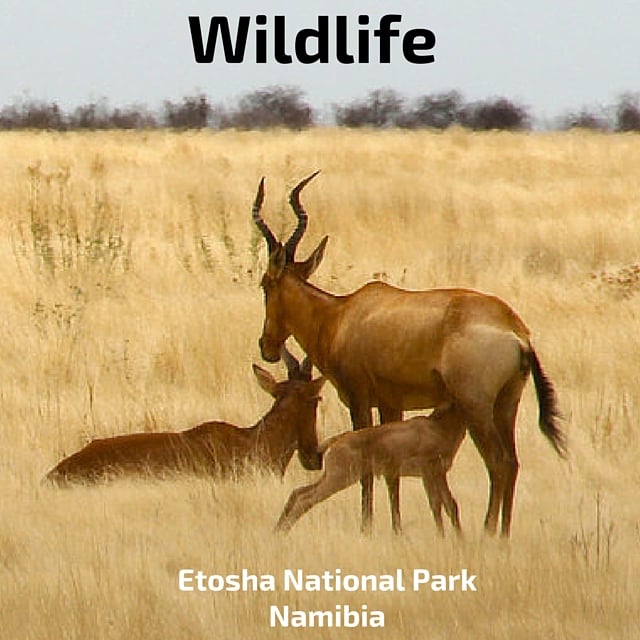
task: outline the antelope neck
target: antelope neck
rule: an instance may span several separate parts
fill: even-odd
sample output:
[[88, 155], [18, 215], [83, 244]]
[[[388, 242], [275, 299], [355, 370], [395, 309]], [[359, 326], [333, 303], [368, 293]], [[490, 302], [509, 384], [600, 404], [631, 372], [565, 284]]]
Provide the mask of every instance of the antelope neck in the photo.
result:
[[314, 286], [292, 274], [285, 274], [286, 279], [283, 283], [284, 287], [283, 305], [287, 327], [301, 347], [319, 369], [323, 370], [323, 350], [321, 346], [322, 336], [331, 330], [332, 322], [342, 305], [343, 298], [333, 295]]

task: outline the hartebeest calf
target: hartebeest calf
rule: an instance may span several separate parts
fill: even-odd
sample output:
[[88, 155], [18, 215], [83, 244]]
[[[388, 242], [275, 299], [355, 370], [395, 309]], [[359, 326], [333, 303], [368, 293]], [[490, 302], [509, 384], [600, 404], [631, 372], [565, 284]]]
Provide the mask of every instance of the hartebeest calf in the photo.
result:
[[[495, 296], [463, 288], [408, 291], [379, 282], [370, 283], [351, 294], [337, 297], [306, 282], [322, 260], [328, 237], [324, 237], [306, 261], [295, 262], [295, 250], [307, 227], [307, 215], [300, 201], [300, 191], [318, 172], [301, 181], [292, 191], [289, 200], [299, 224], [284, 245], [277, 241], [260, 214], [264, 198], [264, 178], [260, 181], [253, 207], [253, 220], [265, 238], [269, 251], [268, 265], [261, 282], [265, 297], [265, 320], [259, 343], [263, 359], [273, 363], [280, 358], [280, 346], [292, 334], [312, 361], [336, 388], [341, 400], [348, 406], [355, 431], [372, 425], [371, 408], [378, 407], [381, 423], [401, 420], [404, 410], [423, 409], [454, 403], [466, 414], [468, 429], [486, 464], [490, 481], [490, 494], [485, 523], [486, 531], [494, 533], [502, 506], [502, 535], [509, 536], [518, 465], [515, 443], [515, 422], [520, 399], [530, 371], [533, 376], [540, 411], [539, 426], [559, 454], [564, 455], [565, 443], [559, 424], [555, 389], [543, 370], [531, 342], [529, 329], [511, 307]], [[370, 528], [372, 513], [372, 478], [368, 473], [362, 480], [363, 530]], [[400, 529], [399, 483], [390, 485], [394, 529]]]
[[316, 470], [321, 468], [321, 457], [317, 450], [316, 413], [324, 378], [311, 379], [311, 361], [307, 357], [301, 365], [287, 352], [283, 350], [288, 370], [288, 381], [277, 382], [270, 373], [254, 364], [253, 369], [260, 386], [276, 399], [269, 412], [254, 426], [243, 428], [219, 421], [207, 422], [182, 432], [137, 433], [95, 440], [77, 452], [64, 459], [48, 473], [46, 478], [60, 485], [76, 482], [90, 483], [106, 480], [118, 475], [161, 476], [182, 472], [208, 474], [220, 477], [236, 477], [246, 471], [249, 466], [258, 466], [282, 477], [295, 449], [305, 469]]
[[421, 416], [337, 435], [320, 445], [319, 451], [324, 454], [323, 464], [324, 472], [317, 482], [296, 489], [291, 493], [276, 527], [280, 531], [288, 531], [298, 519], [315, 505], [336, 493], [356, 483], [365, 475], [383, 476], [389, 485], [405, 476], [421, 477], [439, 533], [444, 536], [444, 526], [441, 512], [443, 504], [455, 530], [460, 532], [459, 509], [447, 483], [447, 473], [466, 433], [465, 414], [454, 405], [443, 409], [436, 409], [429, 417]]

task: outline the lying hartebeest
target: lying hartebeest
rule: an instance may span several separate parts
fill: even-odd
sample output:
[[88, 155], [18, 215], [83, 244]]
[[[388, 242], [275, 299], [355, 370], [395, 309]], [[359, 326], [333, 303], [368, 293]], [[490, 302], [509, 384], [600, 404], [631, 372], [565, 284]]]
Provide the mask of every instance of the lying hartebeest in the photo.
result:
[[321, 501], [359, 481], [365, 475], [384, 476], [388, 485], [405, 476], [421, 477], [439, 533], [444, 536], [442, 513], [443, 504], [454, 528], [459, 532], [460, 528], [458, 505], [450, 491], [446, 475], [466, 433], [465, 414], [453, 405], [446, 408], [435, 410], [429, 417], [419, 416], [406, 420], [337, 435], [320, 445], [319, 452], [324, 454], [323, 462], [324, 472], [317, 482], [296, 489], [291, 493], [276, 527], [280, 531], [288, 531], [301, 516]]
[[316, 416], [320, 390], [325, 380], [321, 377], [313, 380], [311, 374], [312, 365], [307, 357], [301, 366], [294, 357], [283, 349], [283, 354], [288, 370], [288, 380], [278, 383], [270, 373], [254, 364], [253, 369], [260, 386], [275, 398], [275, 403], [267, 414], [253, 427], [243, 428], [219, 421], [207, 422], [182, 432], [138, 433], [95, 440], [77, 452], [63, 460], [47, 474], [47, 479], [61, 485], [77, 482], [99, 482], [118, 475], [161, 476], [180, 472], [209, 474], [219, 477], [237, 477], [251, 465], [258, 466], [282, 477], [295, 449], [305, 469], [316, 470], [321, 468], [321, 458], [317, 451]]
[[[335, 296], [306, 282], [321, 262], [328, 238], [324, 237], [306, 261], [295, 262], [295, 250], [307, 227], [307, 215], [300, 201], [300, 191], [318, 172], [301, 181], [292, 191], [289, 200], [299, 224], [284, 245], [278, 242], [260, 215], [264, 197], [264, 178], [260, 181], [253, 208], [253, 220], [265, 238], [269, 251], [268, 266], [261, 283], [265, 296], [265, 322], [259, 343], [263, 359], [273, 363], [279, 359], [280, 346], [292, 334], [320, 371], [334, 384], [342, 401], [349, 407], [354, 430], [372, 426], [371, 408], [378, 407], [381, 422], [399, 421], [404, 410], [429, 408], [454, 402], [466, 413], [469, 432], [485, 462], [490, 480], [490, 495], [485, 522], [486, 531], [494, 533], [502, 505], [502, 535], [509, 536], [518, 466], [514, 435], [518, 405], [530, 371], [533, 375], [540, 410], [539, 427], [560, 455], [565, 453], [565, 440], [559, 425], [555, 391], [533, 348], [529, 330], [514, 310], [499, 298], [473, 290], [458, 288], [407, 291], [379, 282], [371, 282], [348, 296]], [[370, 529], [372, 514], [372, 477], [368, 474], [362, 481], [363, 530]], [[394, 528], [400, 529], [399, 482], [390, 487]]]

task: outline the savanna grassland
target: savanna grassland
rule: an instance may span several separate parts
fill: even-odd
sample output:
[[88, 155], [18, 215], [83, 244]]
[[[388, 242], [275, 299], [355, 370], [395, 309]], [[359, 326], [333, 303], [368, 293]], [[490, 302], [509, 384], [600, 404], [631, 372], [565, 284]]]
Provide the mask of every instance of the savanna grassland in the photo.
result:
[[[372, 638], [619, 639], [640, 637], [640, 506], [640, 383], [640, 189], [640, 136], [573, 133], [551, 134], [358, 132], [319, 129], [301, 133], [3, 133], [0, 137], [0, 638]], [[360, 491], [353, 487], [314, 509], [283, 539], [271, 531], [290, 489], [315, 477], [294, 459], [283, 481], [257, 473], [241, 483], [184, 478], [166, 481], [123, 481], [104, 486], [60, 490], [41, 484], [42, 475], [61, 458], [95, 437], [146, 430], [179, 430], [213, 417], [249, 426], [271, 405], [251, 373], [264, 314], [259, 286], [266, 251], [251, 222], [250, 210], [259, 176], [268, 176], [264, 216], [277, 234], [289, 233], [295, 221], [287, 205], [288, 189], [317, 167], [323, 172], [303, 193], [311, 224], [298, 252], [304, 258], [324, 234], [331, 236], [325, 259], [311, 281], [335, 293], [349, 292], [374, 277], [409, 289], [461, 284], [497, 294], [511, 303], [530, 326], [539, 356], [557, 388], [569, 440], [570, 460], [561, 461], [537, 429], [537, 406], [531, 383], [524, 392], [517, 432], [521, 464], [511, 542], [485, 538], [482, 528], [488, 485], [483, 463], [471, 442], [465, 442], [449, 477], [461, 508], [464, 539], [438, 538], [419, 481], [402, 481], [404, 536], [392, 536], [383, 482], [377, 483], [375, 530], [370, 539], [359, 534]], [[178, 590], [178, 570], [188, 567], [226, 576], [243, 570], [280, 577], [285, 568], [361, 574], [380, 574], [421, 567], [436, 573], [458, 573], [463, 567], [478, 576], [476, 593], [284, 593], [185, 593]], [[385, 629], [270, 629], [270, 604], [313, 610], [363, 604], [386, 613]], [[327, 384], [317, 423], [321, 438], [349, 428], [348, 413]], [[266, 366], [283, 378], [283, 365]]]

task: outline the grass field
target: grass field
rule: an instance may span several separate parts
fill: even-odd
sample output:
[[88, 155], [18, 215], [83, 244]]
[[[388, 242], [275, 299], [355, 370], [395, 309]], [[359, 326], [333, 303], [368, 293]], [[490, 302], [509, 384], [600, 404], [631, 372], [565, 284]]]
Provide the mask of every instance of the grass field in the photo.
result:
[[[302, 133], [3, 133], [0, 137], [0, 417], [0, 638], [360, 638], [631, 639], [640, 637], [640, 509], [637, 496], [640, 485], [640, 389], [637, 372], [640, 361], [640, 137], [579, 132], [553, 134], [357, 132], [318, 129]], [[511, 542], [485, 538], [482, 528], [488, 485], [483, 463], [470, 441], [464, 443], [449, 477], [460, 507], [465, 539], [438, 539], [419, 481], [403, 481], [404, 536], [392, 536], [383, 482], [377, 484], [375, 530], [370, 539], [359, 534], [360, 491], [354, 487], [317, 507], [283, 539], [271, 531], [290, 490], [313, 477], [294, 459], [283, 481], [258, 474], [238, 484], [185, 478], [164, 482], [126, 482], [61, 491], [41, 484], [42, 475], [61, 458], [93, 438], [136, 431], [182, 429], [212, 417], [250, 426], [271, 404], [254, 380], [250, 363], [261, 362], [257, 345], [264, 315], [259, 280], [266, 261], [263, 243], [251, 224], [250, 210], [259, 176], [267, 175], [266, 219], [277, 234], [289, 233], [295, 221], [287, 205], [288, 189], [317, 167], [323, 172], [303, 194], [311, 224], [298, 252], [304, 257], [325, 233], [330, 237], [325, 259], [312, 282], [335, 293], [349, 292], [374, 277], [409, 289], [461, 284], [497, 294], [514, 306], [531, 328], [537, 352], [557, 389], [569, 439], [570, 460], [560, 461], [537, 428], [537, 403], [530, 383], [524, 393], [517, 431], [521, 464]], [[467, 569], [477, 576], [477, 592], [283, 592], [279, 579], [286, 568], [360, 574], [380, 574], [424, 568], [443, 575]], [[303, 610], [332, 610], [343, 604], [385, 612], [384, 629], [282, 629], [268, 626], [271, 604]], [[208, 574], [273, 574], [279, 582], [275, 592], [180, 592], [177, 577], [181, 568], [200, 569]], [[348, 413], [328, 387], [319, 411], [320, 438], [349, 429]], [[266, 365], [281, 377], [285, 369]]]

